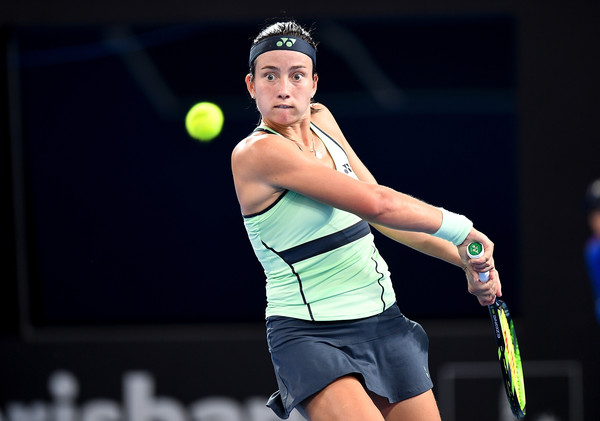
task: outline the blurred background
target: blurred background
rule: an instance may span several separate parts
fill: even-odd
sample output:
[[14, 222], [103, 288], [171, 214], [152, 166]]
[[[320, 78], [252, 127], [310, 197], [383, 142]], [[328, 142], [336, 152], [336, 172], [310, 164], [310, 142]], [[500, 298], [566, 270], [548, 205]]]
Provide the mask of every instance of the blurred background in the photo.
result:
[[[600, 331], [581, 251], [589, 234], [582, 202], [587, 183], [600, 176], [600, 95], [599, 4], [587, 1], [519, 2], [506, 1], [350, 2], [295, 6], [234, 3], [105, 1], [100, 5], [67, 1], [8, 1], [0, 4], [0, 115], [2, 190], [2, 269], [0, 287], [0, 421], [85, 421], [276, 420], [263, 405], [276, 386], [264, 337], [264, 276], [247, 239], [233, 188], [229, 159], [232, 148], [255, 127], [259, 116], [243, 84], [251, 40], [264, 25], [280, 18], [293, 18], [316, 29], [319, 87], [316, 98], [331, 109], [350, 142], [380, 183], [470, 217], [494, 242], [504, 295], [514, 315], [524, 362], [529, 420], [599, 420]], [[512, 420], [504, 395], [487, 311], [467, 292], [463, 271], [376, 236], [377, 245], [390, 266], [401, 310], [424, 326], [430, 337], [430, 367], [443, 420]], [[221, 136], [208, 143], [195, 142], [184, 130], [186, 110], [199, 101], [211, 101], [221, 106], [226, 118]]]

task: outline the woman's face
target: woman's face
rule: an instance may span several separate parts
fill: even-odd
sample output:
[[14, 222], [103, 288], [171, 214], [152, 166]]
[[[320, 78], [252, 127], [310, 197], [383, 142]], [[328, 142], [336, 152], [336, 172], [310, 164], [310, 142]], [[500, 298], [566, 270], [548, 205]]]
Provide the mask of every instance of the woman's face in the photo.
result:
[[317, 76], [312, 74], [312, 60], [307, 55], [295, 51], [273, 50], [262, 54], [255, 60], [255, 74], [252, 78], [249, 74], [246, 78], [247, 89], [256, 100], [257, 106], [264, 121], [286, 126], [292, 124], [306, 116], [310, 116], [310, 101], [316, 92], [317, 82]]

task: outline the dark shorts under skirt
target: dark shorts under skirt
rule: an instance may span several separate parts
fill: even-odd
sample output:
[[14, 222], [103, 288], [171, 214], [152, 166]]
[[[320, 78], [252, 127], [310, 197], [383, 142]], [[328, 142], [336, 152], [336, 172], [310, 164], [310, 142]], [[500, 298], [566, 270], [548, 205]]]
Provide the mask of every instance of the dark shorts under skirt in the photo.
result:
[[406, 318], [395, 304], [381, 314], [363, 319], [334, 322], [313, 322], [277, 316], [267, 318], [267, 339], [279, 389], [270, 398], [267, 404], [280, 418], [287, 419], [291, 411], [300, 403], [340, 377], [350, 374], [358, 374], [367, 389], [388, 399], [391, 403], [398, 402], [425, 392], [433, 387], [428, 368], [428, 338], [423, 328], [417, 323]]

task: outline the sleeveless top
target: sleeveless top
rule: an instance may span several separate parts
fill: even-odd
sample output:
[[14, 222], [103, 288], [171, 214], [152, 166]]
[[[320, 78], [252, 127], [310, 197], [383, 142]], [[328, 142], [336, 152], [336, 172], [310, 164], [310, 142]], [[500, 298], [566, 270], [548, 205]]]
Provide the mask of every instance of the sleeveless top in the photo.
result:
[[[324, 204], [292, 191], [287, 190], [268, 208], [260, 212], [244, 216], [244, 224], [254, 251], [265, 272], [267, 301], [266, 316], [282, 316], [315, 321], [347, 320], [368, 317], [382, 312], [394, 304], [396, 300], [387, 265], [375, 247], [369, 225], [356, 215]], [[337, 170], [356, 179], [344, 150], [337, 142], [311, 123], [311, 129], [321, 140], [333, 158]], [[255, 130], [278, 134], [270, 128], [259, 127]]]

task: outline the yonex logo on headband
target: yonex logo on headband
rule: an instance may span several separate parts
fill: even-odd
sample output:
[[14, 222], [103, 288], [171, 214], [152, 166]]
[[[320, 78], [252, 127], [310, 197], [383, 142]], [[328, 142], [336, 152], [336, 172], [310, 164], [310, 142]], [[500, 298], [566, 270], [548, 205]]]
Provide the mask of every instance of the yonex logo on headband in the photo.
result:
[[309, 56], [313, 62], [313, 66], [316, 66], [316, 50], [310, 43], [301, 38], [275, 36], [271, 36], [260, 41], [251, 47], [249, 58], [249, 66], [251, 67], [255, 59], [260, 55], [266, 52], [274, 50], [287, 50], [299, 52]]
[[296, 39], [294, 38], [281, 38], [276, 44], [277, 47], [281, 47], [285, 45], [287, 47], [292, 47], [296, 41]]

